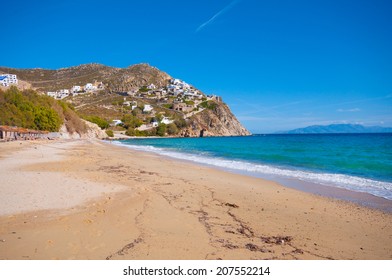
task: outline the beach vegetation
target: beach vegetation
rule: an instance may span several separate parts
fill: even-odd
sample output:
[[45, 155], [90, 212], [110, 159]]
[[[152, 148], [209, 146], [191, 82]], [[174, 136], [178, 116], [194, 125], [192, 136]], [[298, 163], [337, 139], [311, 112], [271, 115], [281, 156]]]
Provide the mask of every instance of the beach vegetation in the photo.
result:
[[[63, 123], [63, 118], [62, 118], [64, 111], [63, 107], [55, 100], [47, 96], [42, 95], [38, 95], [35, 91], [31, 90], [20, 91], [17, 87], [12, 87], [4, 91], [0, 90], [0, 124], [5, 125], [22, 127], [32, 129], [44, 130], [53, 132], [58, 131]], [[72, 110], [67, 107], [64, 109]]]
[[179, 131], [179, 130], [175, 123], [171, 123], [169, 124], [168, 124], [166, 129], [168, 134], [171, 135], [176, 135]]
[[123, 124], [122, 125], [123, 127], [127, 129], [131, 128], [134, 129], [141, 126], [143, 123], [143, 121], [136, 116], [132, 114], [125, 114], [122, 118], [121, 120]]
[[108, 137], [114, 137], [114, 134], [112, 130], [106, 130], [106, 135], [107, 133]]
[[155, 135], [151, 135], [148, 131], [140, 131], [136, 129], [132, 128], [129, 128], [126, 132], [125, 134], [128, 136], [145, 137], [149, 136], [153, 136]]
[[101, 129], [105, 129], [109, 128], [109, 122], [104, 119], [97, 116], [87, 116], [83, 118], [90, 122], [97, 124]]
[[167, 128], [167, 125], [163, 123], [160, 123], [157, 128], [156, 131], [156, 135], [159, 136], [165, 136]]

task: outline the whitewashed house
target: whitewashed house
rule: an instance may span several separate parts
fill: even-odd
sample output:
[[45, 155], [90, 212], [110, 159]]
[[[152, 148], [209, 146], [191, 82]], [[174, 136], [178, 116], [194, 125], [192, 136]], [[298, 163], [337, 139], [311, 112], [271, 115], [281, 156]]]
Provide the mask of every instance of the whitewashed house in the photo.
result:
[[47, 92], [47, 96], [49, 96], [55, 98], [56, 98], [57, 94], [57, 92]]
[[6, 87], [8, 86], [8, 81], [6, 77], [7, 76], [2, 76], [4, 75], [0, 76], [0, 85]]
[[0, 85], [7, 87], [13, 84], [17, 85], [18, 84], [18, 80], [16, 75], [14, 74], [0, 74]]
[[84, 90], [87, 91], [96, 91], [98, 89], [97, 86], [96, 86], [91, 83], [87, 83], [84, 87]]
[[181, 82], [181, 80], [179, 79], [172, 79], [171, 82], [171, 84], [175, 85], [179, 85]]
[[72, 93], [77, 93], [81, 91], [81, 86], [76, 86], [78, 85], [74, 86], [73, 86], [71, 90]]
[[151, 84], [147, 86], [147, 89], [151, 90], [155, 90], [156, 88], [156, 87], [152, 82]]
[[71, 92], [67, 89], [62, 89], [58, 91], [60, 94], [69, 95], [70, 93]]
[[116, 119], [112, 121], [110, 125], [112, 126], [116, 126], [124, 123], [120, 120]]
[[153, 107], [151, 105], [147, 104], [145, 106], [144, 104], [143, 112], [146, 113], [150, 113], [153, 109]]
[[169, 119], [168, 117], [163, 117], [161, 121], [161, 123], [163, 123], [167, 125], [173, 123], [174, 121]]
[[59, 90], [61, 91], [51, 92], [47, 92], [46, 95], [54, 98], [60, 100], [65, 98], [69, 96], [69, 94], [63, 92], [63, 90]]

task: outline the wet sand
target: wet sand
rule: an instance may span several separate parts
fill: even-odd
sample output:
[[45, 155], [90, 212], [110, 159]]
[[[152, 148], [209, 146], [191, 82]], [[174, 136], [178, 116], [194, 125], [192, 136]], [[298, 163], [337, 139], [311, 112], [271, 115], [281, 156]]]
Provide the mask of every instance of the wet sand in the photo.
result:
[[100, 141], [79, 140], [62, 142], [52, 141], [0, 143], [0, 255], [0, 259], [392, 259], [392, 214], [360, 206], [356, 204], [319, 196], [284, 187], [274, 182], [226, 172], [111, 145]]

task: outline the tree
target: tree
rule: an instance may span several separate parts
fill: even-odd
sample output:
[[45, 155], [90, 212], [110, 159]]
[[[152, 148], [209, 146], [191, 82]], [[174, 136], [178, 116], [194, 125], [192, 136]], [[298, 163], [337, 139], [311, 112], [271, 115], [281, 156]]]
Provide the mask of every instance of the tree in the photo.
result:
[[174, 135], [178, 133], [178, 129], [175, 123], [171, 123], [167, 125], [167, 133], [170, 135]]
[[138, 127], [142, 125], [143, 123], [142, 121], [135, 116], [131, 114], [125, 114], [121, 120], [123, 123], [124, 128], [129, 129], [129, 128], [133, 128], [133, 129]]
[[62, 116], [54, 108], [58, 106], [58, 102], [47, 96], [40, 96], [34, 91], [30, 90], [20, 91], [14, 86], [4, 91], [6, 92], [0, 91], [0, 123], [13, 126], [17, 126], [26, 128], [53, 131], [58, 131], [63, 121]]
[[167, 125], [163, 123], [160, 123], [157, 128], [156, 134], [159, 136], [165, 136], [166, 133]]

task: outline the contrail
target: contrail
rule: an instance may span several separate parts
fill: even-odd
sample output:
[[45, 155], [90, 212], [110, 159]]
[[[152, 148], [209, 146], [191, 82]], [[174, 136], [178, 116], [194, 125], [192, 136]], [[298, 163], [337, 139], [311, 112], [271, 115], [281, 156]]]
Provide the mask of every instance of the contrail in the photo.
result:
[[240, 0], [235, 0], [233, 1], [218, 12], [214, 15], [207, 21], [203, 23], [197, 28], [195, 32], [198, 32], [205, 27], [210, 24], [213, 23], [214, 20], [221, 15], [226, 12], [234, 6]]

